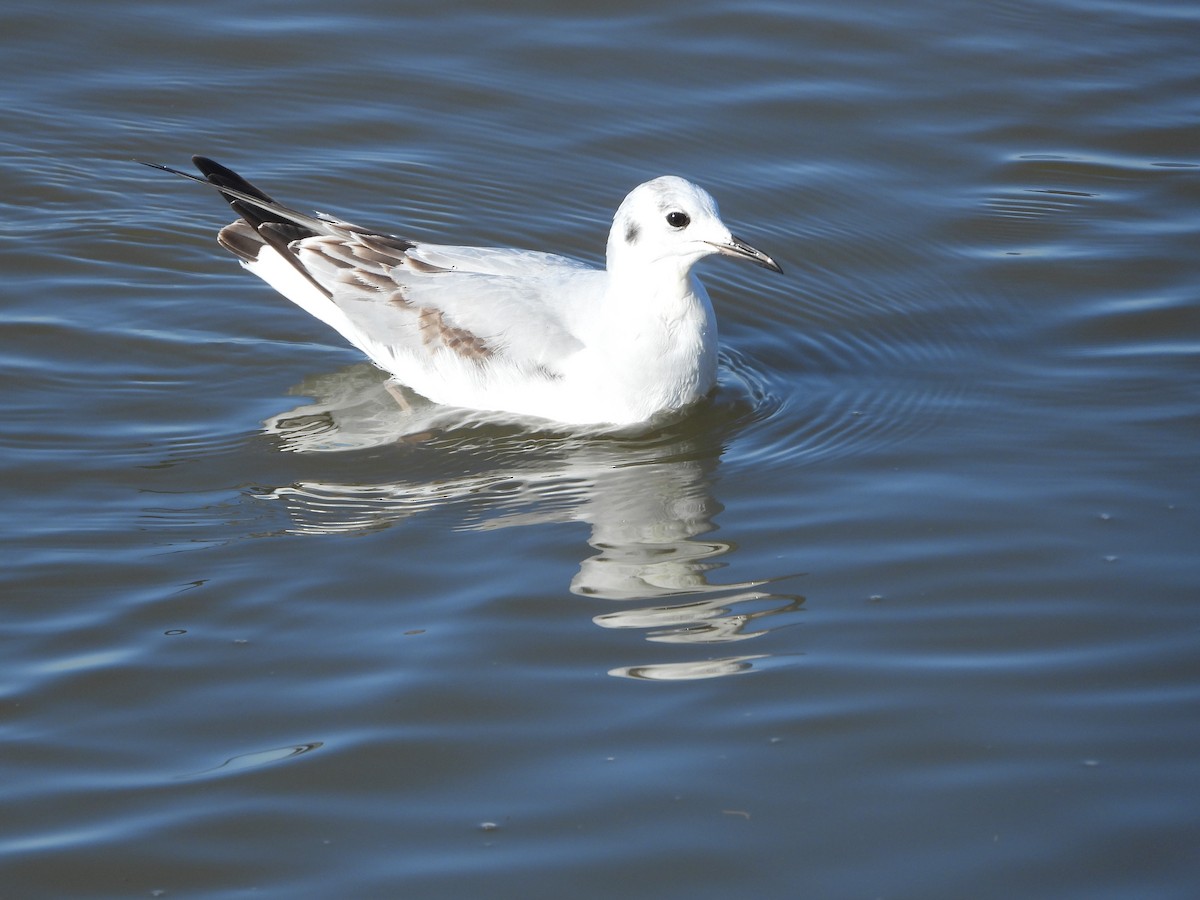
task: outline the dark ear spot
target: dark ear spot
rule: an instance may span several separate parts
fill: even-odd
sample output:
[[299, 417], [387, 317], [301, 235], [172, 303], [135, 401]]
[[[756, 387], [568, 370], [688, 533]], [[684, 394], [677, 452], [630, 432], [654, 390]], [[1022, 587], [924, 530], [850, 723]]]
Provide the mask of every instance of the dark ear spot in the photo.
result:
[[632, 245], [638, 240], [640, 233], [639, 227], [636, 223], [630, 222], [625, 231], [625, 240], [627, 244]]

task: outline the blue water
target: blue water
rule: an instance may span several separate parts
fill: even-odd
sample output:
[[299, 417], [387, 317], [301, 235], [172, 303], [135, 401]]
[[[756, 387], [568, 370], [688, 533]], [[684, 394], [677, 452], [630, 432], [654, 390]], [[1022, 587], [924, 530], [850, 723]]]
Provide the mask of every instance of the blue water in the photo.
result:
[[[1200, 12], [1188, 2], [815, 3], [485, 4], [99, 4], [64, 2], [10, 9], [0, 41], [0, 506], [5, 564], [0, 570], [0, 898], [241, 897], [1192, 897], [1199, 881], [1200, 583], [1200, 365]], [[721, 389], [699, 409], [646, 435], [598, 438], [460, 418], [452, 428], [416, 396], [402, 413], [380, 374], [334, 334], [240, 270], [213, 239], [229, 214], [212, 195], [132, 161], [185, 165], [192, 152], [217, 157], [285, 201], [428, 240], [533, 247], [599, 262], [612, 212], [631, 186], [661, 173], [683, 174], [710, 189], [735, 232], [779, 260], [786, 277], [714, 260], [701, 267], [721, 321]]]

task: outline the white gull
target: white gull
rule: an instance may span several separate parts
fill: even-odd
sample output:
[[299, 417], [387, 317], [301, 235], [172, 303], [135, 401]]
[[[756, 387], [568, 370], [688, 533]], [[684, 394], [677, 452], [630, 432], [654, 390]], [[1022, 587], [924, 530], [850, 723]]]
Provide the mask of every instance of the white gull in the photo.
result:
[[231, 170], [205, 157], [192, 158], [204, 179], [165, 166], [149, 165], [217, 188], [241, 219], [221, 229], [217, 240], [249, 270], [306, 311], [332, 327], [397, 380], [438, 404], [537, 417], [565, 424], [623, 427], [645, 423], [661, 413], [681, 409], [707, 395], [715, 385], [717, 330], [711, 301], [692, 271], [694, 264], [710, 254], [731, 255], [782, 273], [773, 259], [733, 236], [720, 219], [716, 203], [705, 190], [677, 176], [662, 176], [634, 188], [617, 209], [608, 240], [605, 270], [554, 254], [516, 249], [438, 245], [381, 233], [321, 214], [308, 215], [283, 206]]

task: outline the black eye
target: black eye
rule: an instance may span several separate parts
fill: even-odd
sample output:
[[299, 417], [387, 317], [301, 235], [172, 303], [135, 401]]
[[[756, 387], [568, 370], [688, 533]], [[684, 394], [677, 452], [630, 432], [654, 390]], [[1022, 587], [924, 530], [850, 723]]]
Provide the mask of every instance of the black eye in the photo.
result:
[[673, 211], [667, 214], [666, 219], [667, 223], [672, 227], [680, 230], [690, 224], [690, 217], [685, 213], [678, 211]]

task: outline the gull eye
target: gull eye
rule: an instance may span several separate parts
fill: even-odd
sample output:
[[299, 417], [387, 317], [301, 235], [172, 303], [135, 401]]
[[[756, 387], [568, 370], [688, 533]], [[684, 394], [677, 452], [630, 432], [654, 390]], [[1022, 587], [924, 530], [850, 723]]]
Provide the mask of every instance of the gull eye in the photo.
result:
[[680, 211], [672, 211], [666, 215], [666, 221], [672, 228], [681, 229], [690, 224], [690, 218], [687, 214]]

